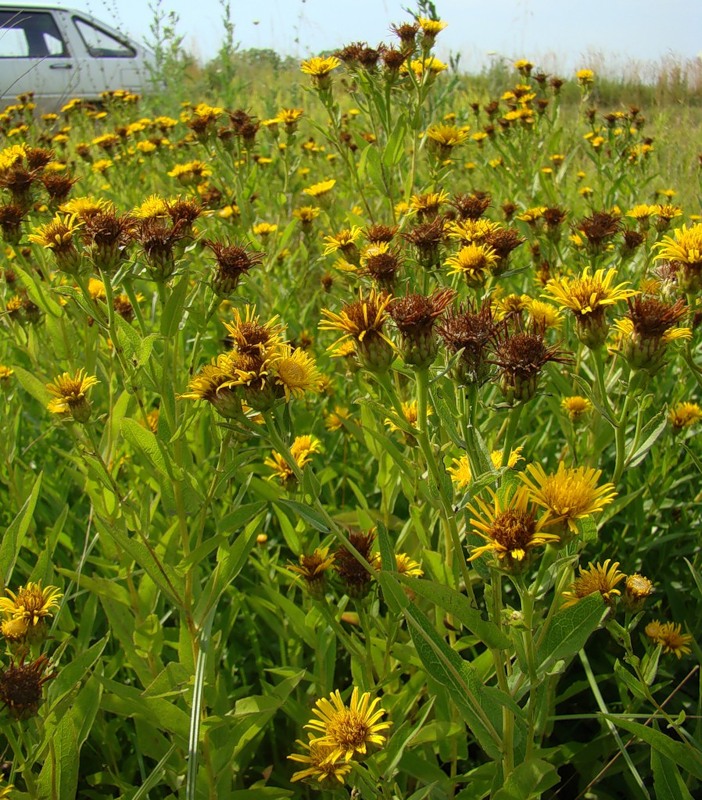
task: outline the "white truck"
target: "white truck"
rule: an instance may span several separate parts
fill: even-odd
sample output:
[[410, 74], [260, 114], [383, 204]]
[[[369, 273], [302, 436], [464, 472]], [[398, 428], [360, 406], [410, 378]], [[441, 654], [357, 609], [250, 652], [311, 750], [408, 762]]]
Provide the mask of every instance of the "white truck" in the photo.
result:
[[102, 92], [122, 89], [140, 93], [148, 88], [153, 54], [146, 48], [83, 12], [53, 7], [0, 5], [0, 110], [19, 95], [33, 93], [37, 107], [43, 111], [56, 110], [69, 99], [76, 98], [99, 102]]

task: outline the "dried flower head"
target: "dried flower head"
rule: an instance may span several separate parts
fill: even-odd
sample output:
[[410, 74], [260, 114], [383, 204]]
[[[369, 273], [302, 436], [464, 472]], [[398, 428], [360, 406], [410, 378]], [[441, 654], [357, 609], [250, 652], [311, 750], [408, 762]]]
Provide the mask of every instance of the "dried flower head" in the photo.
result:
[[237, 287], [242, 276], [248, 273], [250, 269], [263, 261], [264, 254], [251, 251], [243, 246], [235, 244], [228, 244], [212, 240], [205, 240], [204, 244], [215, 254], [217, 269], [212, 280], [212, 288], [219, 297], [229, 297]]
[[435, 323], [455, 297], [455, 291], [451, 289], [443, 289], [428, 297], [420, 294], [411, 294], [393, 300], [389, 307], [389, 312], [397, 327], [401, 337], [400, 351], [406, 364], [422, 369], [428, 368], [435, 360], [438, 350], [438, 339], [434, 332]]
[[[351, 597], [357, 599], [365, 597], [370, 589], [372, 579], [372, 575], [350, 550], [341, 544], [334, 553], [335, 558], [334, 569], [341, 581], [347, 594]], [[375, 531], [365, 533], [358, 531], [351, 531], [348, 536], [349, 542], [362, 557], [373, 567], [377, 558], [373, 551], [373, 546], [375, 539]]]
[[45, 674], [51, 665], [49, 659], [41, 654], [35, 661], [26, 665], [23, 660], [18, 664], [12, 663], [0, 673], [0, 701], [6, 706], [11, 717], [18, 720], [25, 720], [35, 715], [42, 701], [43, 689], [44, 684], [56, 676], [56, 672]]

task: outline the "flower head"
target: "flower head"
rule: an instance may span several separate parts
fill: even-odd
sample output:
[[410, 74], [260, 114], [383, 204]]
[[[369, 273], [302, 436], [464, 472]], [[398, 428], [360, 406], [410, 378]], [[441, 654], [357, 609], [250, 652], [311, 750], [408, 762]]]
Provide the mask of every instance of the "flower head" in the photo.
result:
[[48, 404], [47, 408], [52, 413], [68, 416], [71, 415], [75, 421], [86, 423], [90, 416], [91, 407], [87, 397], [88, 391], [100, 381], [94, 376], [87, 376], [85, 369], [80, 369], [73, 375], [66, 372], [54, 379], [54, 381], [46, 385], [47, 390], [55, 397]]
[[55, 677], [56, 673], [44, 674], [51, 666], [48, 658], [41, 654], [32, 664], [25, 664], [23, 660], [18, 664], [12, 663], [0, 673], [0, 700], [7, 708], [11, 717], [20, 720], [28, 719], [36, 714], [42, 701], [43, 685], [50, 680]]
[[567, 601], [563, 604], [563, 608], [574, 605], [580, 600], [598, 591], [608, 606], [613, 607], [615, 597], [622, 593], [615, 587], [626, 578], [625, 574], [618, 570], [619, 562], [611, 563], [611, 559], [607, 559], [603, 564], [598, 563], [594, 566], [591, 562], [587, 569], [579, 568], [579, 575], [574, 581], [569, 590], [563, 593], [563, 598]]
[[418, 294], [410, 294], [392, 301], [389, 307], [389, 312], [400, 333], [401, 339], [400, 349], [406, 364], [422, 368], [430, 366], [435, 359], [438, 351], [439, 340], [434, 331], [435, 324], [455, 296], [453, 289], [442, 289], [429, 296]]
[[645, 629], [645, 633], [655, 644], [660, 645], [665, 653], [673, 653], [679, 660], [682, 656], [691, 653], [690, 644], [694, 638], [689, 634], [685, 634], [681, 633], [681, 625], [672, 622], [662, 623], [656, 620], [648, 624]]
[[531, 463], [519, 476], [528, 489], [534, 502], [546, 509], [548, 518], [554, 523], [560, 523], [572, 533], [577, 533], [577, 521], [600, 511], [617, 497], [613, 484], [609, 483], [597, 486], [602, 471], [588, 467], [566, 468], [562, 461], [555, 474], [547, 474], [541, 465]]
[[46, 621], [59, 606], [59, 601], [62, 595], [59, 589], [53, 586], [42, 587], [40, 582], [36, 583], [30, 582], [18, 590], [16, 594], [7, 588], [5, 597], [0, 598], [0, 611], [5, 617], [0, 626], [0, 632], [11, 643], [28, 641], [33, 643], [42, 642], [46, 634]]
[[300, 70], [305, 74], [310, 75], [315, 86], [320, 89], [328, 89], [331, 85], [331, 72], [341, 65], [342, 61], [334, 56], [326, 57], [314, 57], [304, 61], [301, 63]]
[[55, 257], [59, 269], [70, 274], [76, 274], [82, 265], [80, 255], [75, 245], [74, 238], [82, 223], [75, 215], [63, 215], [57, 214], [52, 221], [36, 228], [34, 233], [28, 236], [29, 241], [52, 251]]
[[669, 412], [669, 420], [674, 429], [679, 430], [693, 425], [702, 420], [702, 407], [695, 403], [689, 402], [681, 402], [672, 407]]
[[394, 354], [392, 342], [382, 331], [388, 316], [388, 307], [392, 298], [387, 293], [380, 294], [372, 288], [367, 297], [359, 289], [359, 299], [352, 303], [345, 305], [339, 314], [325, 309], [321, 312], [326, 318], [320, 324], [320, 329], [340, 331], [344, 335], [328, 349], [335, 351], [348, 340], [352, 339], [356, 346], [356, 350], [368, 368], [380, 370], [386, 369], [391, 362]]
[[468, 244], [460, 249], [456, 255], [449, 257], [444, 264], [451, 268], [448, 274], [462, 274], [470, 286], [478, 287], [483, 285], [500, 259], [494, 248], [486, 244]]
[[565, 397], [561, 400], [561, 408], [565, 411], [572, 422], [576, 422], [592, 410], [593, 406], [592, 402], [588, 399], [577, 395]]
[[590, 274], [590, 267], [586, 267], [580, 277], [571, 278], [566, 276], [550, 280], [546, 286], [546, 294], [556, 301], [561, 307], [570, 309], [575, 316], [579, 338], [589, 347], [598, 347], [603, 343], [607, 335], [606, 308], [620, 301], [638, 294], [637, 290], [627, 288], [627, 281], [614, 285], [616, 270], [612, 268], [605, 273], [604, 269], [597, 270], [594, 274]]
[[317, 740], [311, 740], [306, 743], [298, 739], [297, 744], [306, 750], [306, 753], [293, 753], [287, 757], [306, 766], [292, 775], [291, 782], [304, 781], [311, 783], [319, 788], [326, 788], [331, 789], [344, 783], [346, 778], [352, 769], [351, 764], [344, 760], [329, 758], [337, 749], [334, 745], [324, 744]]
[[234, 244], [226, 244], [211, 240], [205, 240], [204, 244], [214, 253], [217, 267], [212, 284], [214, 291], [221, 297], [227, 297], [235, 290], [242, 276], [246, 274], [253, 267], [263, 261], [264, 254], [250, 251], [246, 247]]
[[513, 492], [506, 492], [503, 496], [490, 490], [493, 502], [489, 504], [478, 497], [475, 505], [469, 506], [473, 530], [487, 543], [473, 549], [469, 562], [486, 553], [491, 553], [496, 557], [498, 565], [511, 572], [521, 571], [526, 564], [531, 549], [558, 540], [558, 536], [545, 532], [541, 523], [537, 521], [536, 516], [528, 491], [523, 487], [519, 487]]
[[626, 577], [625, 588], [623, 598], [623, 602], [627, 610], [632, 613], [638, 613], [643, 607], [646, 600], [654, 591], [653, 583], [645, 576], [636, 573]]
[[390, 723], [380, 721], [386, 712], [379, 707], [380, 699], [375, 697], [372, 701], [369, 691], [360, 695], [358, 688], [354, 686], [348, 707], [344, 702], [338, 689], [328, 697], [318, 700], [313, 711], [314, 717], [305, 727], [315, 738], [310, 738], [310, 743], [327, 746], [331, 749], [325, 761], [332, 762], [340, 759], [347, 763], [355, 756], [366, 756], [370, 747], [382, 746], [386, 740], [385, 732], [390, 728]]
[[299, 559], [299, 564], [288, 564], [288, 569], [304, 581], [305, 585], [311, 596], [318, 598], [323, 597], [326, 580], [326, 573], [334, 565], [334, 554], [330, 555], [327, 547], [315, 549], [312, 554], [300, 554]]

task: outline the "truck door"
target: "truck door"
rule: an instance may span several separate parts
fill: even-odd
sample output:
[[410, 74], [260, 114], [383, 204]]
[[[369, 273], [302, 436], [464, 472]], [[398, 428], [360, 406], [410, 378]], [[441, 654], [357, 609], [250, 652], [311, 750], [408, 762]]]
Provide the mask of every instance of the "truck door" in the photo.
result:
[[46, 10], [0, 9], [0, 97], [8, 103], [19, 94], [30, 92], [58, 103], [69, 98], [75, 90], [77, 79], [76, 64], [51, 12]]

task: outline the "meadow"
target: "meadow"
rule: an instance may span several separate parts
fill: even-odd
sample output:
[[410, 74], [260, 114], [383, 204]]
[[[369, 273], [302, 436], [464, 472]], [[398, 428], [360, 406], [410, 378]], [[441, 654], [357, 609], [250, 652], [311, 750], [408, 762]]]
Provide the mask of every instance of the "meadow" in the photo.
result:
[[586, 65], [574, 75], [548, 75], [525, 58], [471, 77], [434, 55], [444, 22], [422, 14], [398, 23], [382, 48], [359, 43], [294, 64], [267, 51], [234, 52], [231, 46], [205, 68], [192, 64], [168, 38], [157, 48], [160, 94], [108, 93], [100, 105], [69, 101], [58, 113], [39, 114], [27, 96], [0, 112], [0, 389], [3, 401], [0, 446], [0, 635], [0, 796], [19, 799], [380, 798], [384, 800], [693, 799], [702, 785], [699, 628], [702, 605], [702, 405], [702, 85], [676, 71], [647, 83], [608, 79]]

